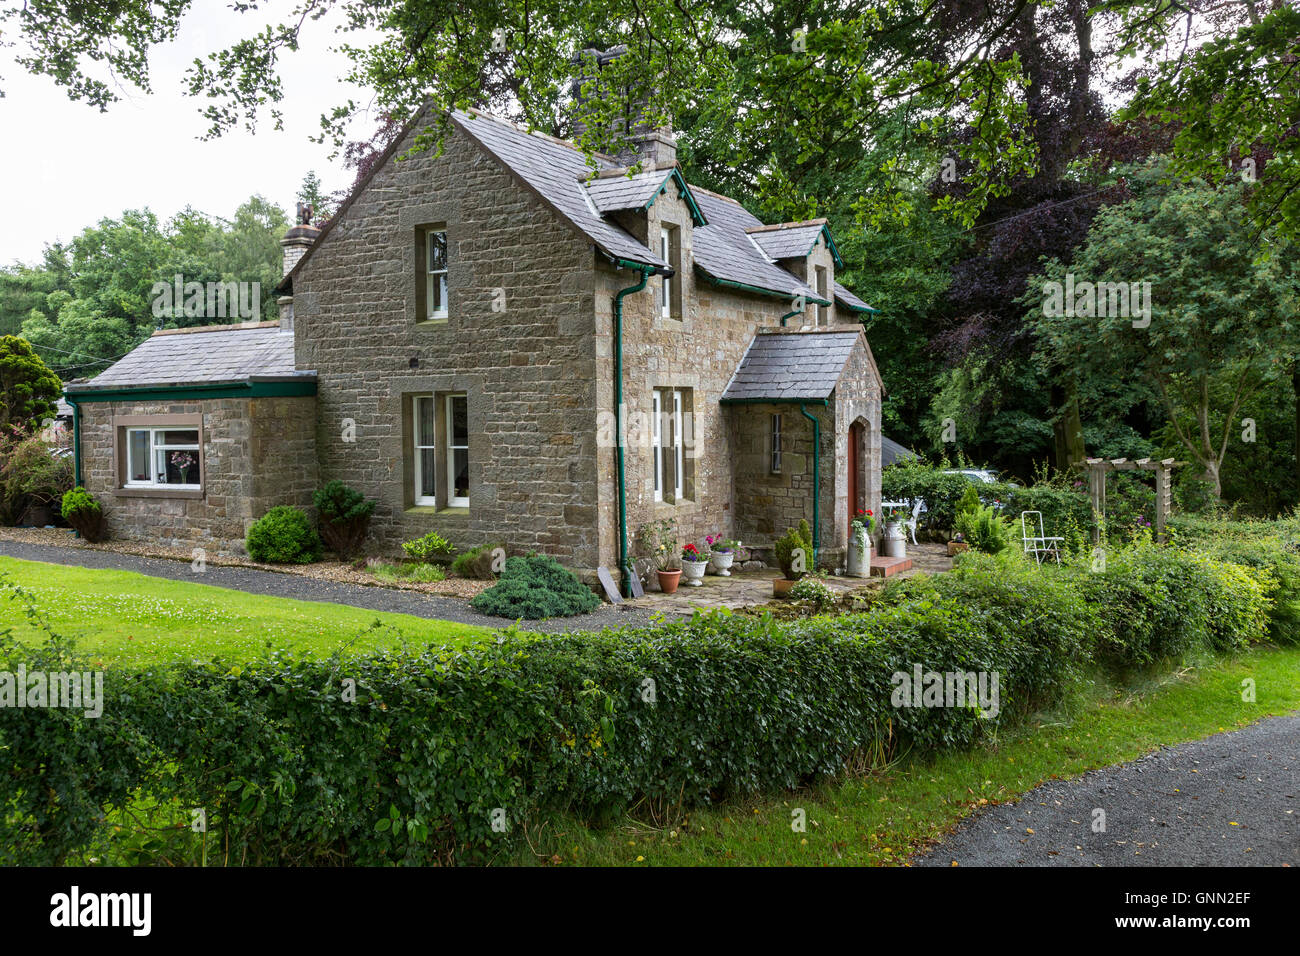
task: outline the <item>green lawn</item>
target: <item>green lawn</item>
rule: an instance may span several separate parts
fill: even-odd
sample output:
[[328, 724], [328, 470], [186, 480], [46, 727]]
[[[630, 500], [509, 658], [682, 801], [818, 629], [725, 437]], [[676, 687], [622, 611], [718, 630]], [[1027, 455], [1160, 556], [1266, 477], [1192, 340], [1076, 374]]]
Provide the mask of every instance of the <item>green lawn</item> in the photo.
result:
[[[411, 644], [458, 643], [480, 639], [493, 632], [484, 628], [336, 605], [262, 596], [207, 585], [156, 578], [130, 572], [80, 568], [0, 557], [0, 575], [33, 595], [37, 607], [57, 633], [77, 637], [79, 646], [109, 662], [128, 664], [223, 657], [246, 660], [266, 654], [270, 649], [287, 647], [325, 657], [341, 646], [359, 651], [398, 646], [404, 640]], [[20, 637], [35, 636], [22, 609], [9, 593], [0, 589], [0, 629], [12, 626]]]
[[[655, 822], [646, 807], [604, 829], [592, 829], [569, 817], [553, 818], [529, 835], [531, 844], [513, 862], [592, 865], [887, 865], [905, 862], [912, 853], [949, 831], [963, 816], [988, 803], [1011, 800], [1050, 778], [1075, 776], [1092, 769], [1128, 761], [1162, 746], [1197, 739], [1300, 707], [1300, 648], [1261, 648], [1231, 660], [1211, 660], [1153, 680], [1144, 686], [1121, 689], [1096, 685], [1066, 713], [1044, 715], [991, 746], [942, 756], [929, 762], [902, 762], [888, 772], [835, 780], [808, 791], [739, 802], [683, 813], [666, 812]], [[790, 823], [794, 809], [806, 811], [806, 832], [794, 833]], [[1242, 680], [1255, 680], [1257, 703], [1242, 702]]]

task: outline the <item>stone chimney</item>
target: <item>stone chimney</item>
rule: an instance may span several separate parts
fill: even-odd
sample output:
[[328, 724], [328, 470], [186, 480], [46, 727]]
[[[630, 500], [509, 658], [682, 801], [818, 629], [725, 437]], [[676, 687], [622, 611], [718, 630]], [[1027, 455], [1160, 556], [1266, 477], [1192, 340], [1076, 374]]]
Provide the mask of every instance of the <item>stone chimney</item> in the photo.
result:
[[[310, 224], [314, 211], [311, 205], [299, 203], [297, 209], [297, 223], [289, 229], [280, 241], [283, 251], [283, 274], [287, 276], [312, 246], [320, 234], [320, 228]], [[280, 329], [284, 332], [293, 332], [293, 296], [283, 296], [276, 300], [280, 311]]]
[[[617, 124], [616, 133], [621, 134], [625, 130], [630, 130], [633, 144], [621, 150], [617, 157], [619, 161], [629, 166], [639, 162], [649, 169], [670, 167], [676, 164], [676, 143], [669, 125], [652, 130], [642, 119], [642, 109], [646, 105], [642, 102], [629, 102], [627, 113]], [[570, 86], [570, 91], [580, 106], [584, 98], [582, 85], [594, 78], [596, 82], [594, 89], [588, 91], [587, 96], [608, 96], [611, 92], [601, 83], [600, 72], [607, 65], [628, 51], [624, 44], [605, 51], [588, 48], [570, 62], [580, 71]], [[574, 127], [575, 137], [585, 131], [585, 124], [575, 116]], [[594, 77], [588, 71], [593, 65], [596, 71]]]

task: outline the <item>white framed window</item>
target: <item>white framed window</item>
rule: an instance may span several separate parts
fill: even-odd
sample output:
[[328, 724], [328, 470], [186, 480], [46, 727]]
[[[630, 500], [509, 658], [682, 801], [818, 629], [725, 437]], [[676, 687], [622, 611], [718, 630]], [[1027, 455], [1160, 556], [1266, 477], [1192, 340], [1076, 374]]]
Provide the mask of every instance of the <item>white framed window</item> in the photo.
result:
[[656, 502], [677, 501], [684, 499], [684, 477], [686, 467], [684, 433], [685, 402], [682, 389], [656, 389], [653, 395], [653, 414], [652, 437], [654, 465], [654, 490]]
[[771, 416], [771, 457], [770, 470], [774, 475], [782, 472], [782, 414], [778, 413]]
[[463, 393], [446, 396], [446, 457], [448, 473], [448, 505], [453, 506], [469, 506], [469, 442], [467, 396]]
[[[662, 318], [669, 318], [672, 314], [672, 278], [662, 275], [659, 299], [659, 313]], [[667, 263], [672, 263], [672, 237], [671, 230], [665, 226], [660, 227], [660, 256]]]
[[[819, 298], [829, 301], [828, 291], [828, 276], [826, 267], [817, 266], [815, 270], [816, 280], [816, 290]], [[816, 313], [818, 326], [826, 326], [830, 324], [829, 306], [818, 304]]]
[[425, 234], [425, 290], [426, 316], [428, 320], [448, 318], [448, 290], [447, 237], [446, 232], [441, 230], [428, 230]]
[[433, 506], [437, 505], [436, 458], [436, 426], [434, 396], [430, 395], [413, 397], [414, 481], [413, 503], [418, 506]]
[[660, 502], [664, 501], [663, 492], [662, 467], [662, 438], [661, 417], [662, 405], [660, 392], [656, 389], [652, 394], [652, 436], [653, 458], [653, 487], [655, 501]]
[[199, 429], [173, 426], [152, 428], [126, 428], [125, 487], [166, 487], [196, 490], [201, 488]]

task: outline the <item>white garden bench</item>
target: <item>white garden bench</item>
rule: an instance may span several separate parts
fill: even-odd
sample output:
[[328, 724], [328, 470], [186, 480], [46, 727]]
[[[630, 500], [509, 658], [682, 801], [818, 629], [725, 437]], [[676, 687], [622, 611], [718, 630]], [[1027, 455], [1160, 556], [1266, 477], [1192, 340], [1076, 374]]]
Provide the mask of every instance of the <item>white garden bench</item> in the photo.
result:
[[905, 499], [898, 501], [881, 501], [882, 514], [885, 508], [895, 508], [900, 509], [911, 508], [911, 515], [901, 522], [909, 531], [913, 545], [918, 545], [915, 533], [919, 523], [919, 515], [928, 510], [924, 500], [918, 496], [914, 501], [910, 499]]
[[[1041, 565], [1042, 561], [1049, 555], [1060, 565], [1060, 544], [1064, 541], [1064, 537], [1057, 537], [1045, 536], [1042, 514], [1038, 511], [1025, 511], [1021, 513], [1022, 529], [1022, 542], [1025, 555], [1034, 555], [1037, 564]], [[1027, 522], [1028, 516], [1036, 516], [1036, 534], [1029, 533], [1035, 529]]]

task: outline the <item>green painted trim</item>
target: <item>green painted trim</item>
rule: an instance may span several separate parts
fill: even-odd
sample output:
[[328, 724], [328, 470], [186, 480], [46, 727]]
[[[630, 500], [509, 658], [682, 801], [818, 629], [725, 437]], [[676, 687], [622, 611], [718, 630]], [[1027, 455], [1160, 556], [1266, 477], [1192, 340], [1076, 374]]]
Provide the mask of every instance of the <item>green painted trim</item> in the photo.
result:
[[81, 419], [79, 405], [75, 399], [67, 398], [65, 392], [65, 398], [73, 408], [73, 418], [74, 470], [74, 485], [83, 487], [82, 476], [81, 441]]
[[842, 302], [843, 307], [853, 312], [861, 314], [880, 314], [881, 310], [870, 307], [863, 308], [855, 306], [847, 302]]
[[[762, 288], [715, 277], [696, 264], [696, 267], [705, 278], [714, 285], [746, 291], [774, 298], [786, 300], [792, 300], [797, 297], [790, 294]], [[823, 300], [813, 296], [805, 296], [805, 302], [827, 306], [833, 305], [831, 301]]]
[[685, 199], [692, 213], [692, 219], [695, 226], [703, 226], [708, 224], [702, 212], [698, 206], [684, 178], [678, 169], [673, 168], [643, 208], [647, 210], [653, 206], [659, 195], [663, 194], [669, 181], [676, 180], [679, 187], [679, 196]]
[[65, 392], [65, 396], [70, 403], [104, 402], [142, 400], [193, 400], [236, 397], [241, 398], [315, 396], [317, 392], [317, 381], [267, 381], [232, 383], [223, 385], [201, 385], [151, 386], [79, 390], [75, 392]]
[[800, 403], [800, 412], [813, 423], [814, 437], [813, 453], [814, 475], [813, 498], [813, 569], [816, 570], [819, 547], [820, 530], [819, 511], [820, 489], [820, 421], [808, 411], [805, 403]]
[[788, 319], [797, 315], [801, 314], [803, 310], [794, 310], [781, 316], [780, 323], [782, 327], [786, 327]]
[[788, 404], [810, 404], [823, 407], [829, 407], [830, 399], [788, 398], [745, 398], [733, 399], [721, 398], [718, 403], [722, 405], [737, 405]]
[[[819, 239], [823, 234], [826, 238], [828, 249], [830, 250], [837, 268], [843, 268], [844, 264], [829, 228], [828, 224], [824, 224], [819, 235]], [[815, 240], [812, 248], [815, 248], [816, 242]], [[809, 251], [811, 253], [811, 247]]]
[[[615, 414], [620, 553], [620, 589], [625, 597], [630, 596], [630, 583], [632, 570], [629, 564], [624, 449], [622, 426], [623, 387], [622, 342], [623, 300], [625, 296], [643, 291], [653, 270], [650, 266], [640, 265], [640, 282], [617, 292], [614, 302], [615, 376]], [[638, 267], [623, 260], [616, 260], [619, 266]]]

